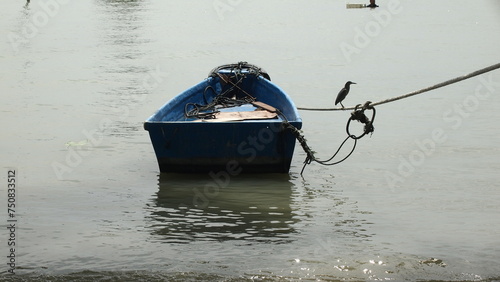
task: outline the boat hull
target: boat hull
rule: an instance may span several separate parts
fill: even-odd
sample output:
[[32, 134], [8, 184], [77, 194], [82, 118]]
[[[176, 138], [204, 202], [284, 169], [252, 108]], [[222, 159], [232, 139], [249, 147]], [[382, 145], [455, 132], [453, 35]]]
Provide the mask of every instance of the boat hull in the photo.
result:
[[[295, 137], [278, 122], [238, 122], [210, 123], [179, 122], [175, 123], [162, 123], [150, 124], [148, 128], [161, 172], [182, 172], [192, 173], [216, 171], [226, 171], [231, 174], [248, 173], [285, 173], [289, 171], [295, 145]], [[298, 122], [293, 126], [300, 127]]]

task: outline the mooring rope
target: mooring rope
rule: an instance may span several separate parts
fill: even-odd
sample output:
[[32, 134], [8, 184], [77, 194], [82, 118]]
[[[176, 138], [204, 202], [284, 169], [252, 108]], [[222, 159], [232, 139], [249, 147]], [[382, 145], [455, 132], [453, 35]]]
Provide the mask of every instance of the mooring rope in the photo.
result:
[[[431, 86], [396, 97], [390, 98], [377, 102], [371, 104], [371, 106], [375, 106], [395, 101], [406, 98], [426, 92], [452, 84], [483, 74], [500, 68], [500, 63], [486, 67], [468, 74], [451, 79]], [[297, 109], [301, 110], [316, 111], [327, 111], [348, 110], [352, 110], [356, 107], [340, 108], [316, 108], [298, 107]]]
[[[284, 115], [283, 116], [285, 129], [289, 130], [296, 138], [299, 142], [306, 154], [306, 159], [304, 160], [304, 164], [300, 174], [302, 175], [307, 165], [314, 161], [322, 165], [330, 166], [338, 164], [344, 161], [351, 156], [355, 149], [357, 144], [357, 140], [369, 133], [374, 133], [374, 128], [373, 124], [376, 112], [375, 108], [371, 106], [370, 102], [366, 102], [362, 107], [359, 103], [355, 108], [347, 122], [346, 129], [347, 136], [333, 155], [328, 160], [322, 160], [316, 157], [315, 153], [307, 143], [305, 138], [297, 128], [290, 124]], [[343, 158], [337, 161], [332, 161], [337, 155], [349, 138], [354, 140], [352, 150]], [[350, 133], [350, 123], [354, 120], [364, 124], [363, 132], [358, 136]], [[372, 117], [370, 119], [364, 114], [365, 110], [372, 110]]]
[[[354, 107], [344, 108], [308, 108], [298, 107], [299, 110], [324, 111], [349, 110], [354, 110], [351, 114], [346, 126], [347, 137], [341, 144], [333, 156], [327, 160], [323, 161], [315, 157], [315, 153], [307, 143], [305, 137], [301, 134], [299, 130], [290, 124], [285, 120], [285, 127], [293, 133], [306, 153], [306, 158], [300, 174], [302, 175], [306, 166], [313, 161], [323, 165], [335, 165], [344, 161], [352, 154], [356, 147], [357, 140], [369, 133], [373, 133], [374, 129], [373, 124], [376, 112], [374, 106], [391, 102], [406, 98], [426, 92], [452, 84], [495, 70], [500, 68], [500, 63], [494, 65], [481, 69], [465, 75], [461, 76], [415, 91], [399, 96], [387, 99], [374, 103], [367, 101], [362, 107], [360, 103]], [[354, 139], [354, 144], [351, 150], [346, 157], [338, 161], [332, 162], [330, 161], [337, 155], [348, 139]], [[350, 133], [350, 123], [354, 120], [364, 124], [365, 124], [363, 134], [356, 136]], [[364, 113], [365, 110], [372, 110], [372, 117], [370, 120]]]

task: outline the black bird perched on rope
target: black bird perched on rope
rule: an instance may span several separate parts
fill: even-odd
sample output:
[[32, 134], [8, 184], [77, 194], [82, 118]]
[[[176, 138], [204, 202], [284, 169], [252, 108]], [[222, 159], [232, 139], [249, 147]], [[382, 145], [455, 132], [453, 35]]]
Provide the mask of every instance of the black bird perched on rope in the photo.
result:
[[349, 81], [345, 84], [344, 88], [341, 89], [337, 96], [335, 101], [335, 105], [337, 105], [339, 102], [342, 106], [343, 109], [344, 107], [342, 103], [341, 103], [346, 97], [349, 92], [351, 83], [352, 84], [356, 84], [356, 83]]

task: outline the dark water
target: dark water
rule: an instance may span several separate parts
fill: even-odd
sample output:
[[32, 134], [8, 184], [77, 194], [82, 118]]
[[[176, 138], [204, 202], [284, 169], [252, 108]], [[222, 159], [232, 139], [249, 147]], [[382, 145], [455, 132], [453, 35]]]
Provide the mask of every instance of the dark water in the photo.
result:
[[[202, 80], [214, 66], [244, 60], [266, 68], [274, 82], [286, 90], [299, 107], [331, 107], [337, 92], [348, 79], [356, 82], [344, 104], [348, 106], [404, 94], [499, 62], [500, 4], [496, 1], [377, 1], [380, 9], [347, 9], [344, 1], [295, 1], [291, 3], [256, 1], [90, 1], [34, 0], [26, 7], [24, 1], [4, 1], [1, 12], [0, 107], [2, 184], [0, 190], [1, 280], [63, 281], [210, 280], [228, 281], [449, 280], [500, 280], [500, 227], [499, 142], [500, 71], [496, 71], [416, 97], [377, 107], [374, 135], [361, 139], [353, 155], [344, 163], [330, 168], [312, 164], [300, 175], [305, 154], [297, 147], [289, 175], [192, 176], [159, 174], [153, 150], [141, 123], [172, 96]], [[348, 112], [303, 112], [303, 133], [320, 158], [329, 157], [344, 139]], [[15, 276], [8, 276], [10, 251], [8, 170], [16, 169]]]

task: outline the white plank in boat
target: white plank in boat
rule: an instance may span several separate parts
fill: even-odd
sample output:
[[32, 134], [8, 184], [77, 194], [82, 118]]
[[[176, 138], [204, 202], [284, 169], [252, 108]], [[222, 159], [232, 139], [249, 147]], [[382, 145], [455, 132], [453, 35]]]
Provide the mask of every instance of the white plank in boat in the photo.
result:
[[236, 121], [251, 120], [270, 119], [278, 117], [276, 113], [272, 113], [268, 111], [259, 110], [257, 111], [234, 112], [220, 112], [216, 114], [216, 118], [214, 119], [197, 120], [197, 121], [208, 122], [217, 122]]

